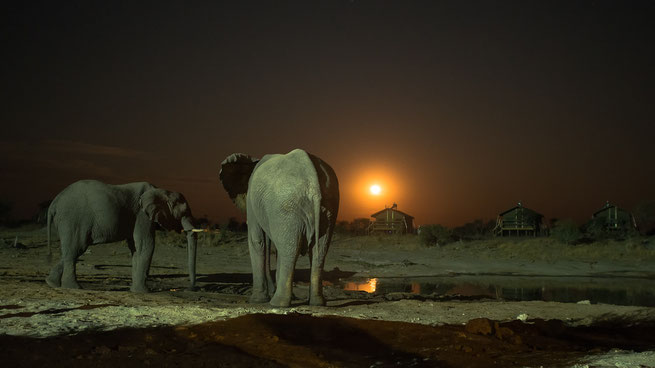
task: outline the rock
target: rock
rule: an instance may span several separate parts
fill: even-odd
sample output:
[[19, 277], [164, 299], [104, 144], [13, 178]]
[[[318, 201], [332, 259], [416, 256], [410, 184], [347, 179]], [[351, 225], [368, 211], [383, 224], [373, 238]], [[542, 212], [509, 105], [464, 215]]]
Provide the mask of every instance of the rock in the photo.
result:
[[465, 327], [465, 330], [470, 333], [482, 335], [491, 335], [493, 332], [493, 328], [492, 324], [490, 320], [486, 318], [477, 318], [468, 321]]
[[514, 332], [510, 329], [506, 327], [501, 327], [498, 322], [494, 322], [494, 326], [495, 336], [499, 339], [504, 340], [502, 339], [513, 335], [514, 335]]
[[523, 342], [520, 336], [515, 334], [510, 328], [505, 327], [501, 327], [498, 322], [494, 322], [494, 333], [495, 337], [501, 340], [509, 342], [513, 344], [519, 345]]
[[111, 353], [111, 349], [108, 347], [103, 345], [95, 348], [94, 351], [96, 354], [105, 355]]

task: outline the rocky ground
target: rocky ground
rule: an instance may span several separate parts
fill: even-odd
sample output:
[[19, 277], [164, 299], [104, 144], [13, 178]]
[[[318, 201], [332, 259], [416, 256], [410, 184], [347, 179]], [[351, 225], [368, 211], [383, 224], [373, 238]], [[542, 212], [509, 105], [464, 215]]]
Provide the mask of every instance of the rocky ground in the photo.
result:
[[[33, 227], [0, 230], [0, 360], [14, 362], [12, 366], [107, 366], [114, 365], [271, 367], [275, 366], [362, 367], [410, 366], [423, 367], [530, 367], [549, 366], [578, 367], [655, 367], [655, 298], [655, 248], [653, 239], [566, 246], [545, 238], [520, 241], [496, 239], [428, 248], [421, 245], [416, 237], [338, 237], [329, 251], [325, 275], [325, 294], [329, 304], [323, 308], [307, 306], [309, 265], [305, 256], [298, 261], [293, 307], [284, 309], [247, 303], [251, 282], [248, 252], [244, 237], [200, 234], [197, 291], [188, 288], [184, 239], [173, 234], [159, 234], [149, 282], [151, 294], [130, 294], [130, 254], [124, 242], [91, 247], [78, 263], [77, 274], [83, 290], [51, 289], [43, 281], [52, 263], [58, 258], [58, 242], [54, 243], [54, 255], [49, 258], [44, 229]], [[517, 299], [512, 290], [533, 290], [535, 282], [540, 285], [539, 299], [552, 300], [551, 286], [566, 291], [567, 302]], [[615, 303], [597, 302], [594, 295], [624, 297]], [[579, 288], [601, 288], [588, 299]], [[416, 280], [432, 280], [428, 284]]]

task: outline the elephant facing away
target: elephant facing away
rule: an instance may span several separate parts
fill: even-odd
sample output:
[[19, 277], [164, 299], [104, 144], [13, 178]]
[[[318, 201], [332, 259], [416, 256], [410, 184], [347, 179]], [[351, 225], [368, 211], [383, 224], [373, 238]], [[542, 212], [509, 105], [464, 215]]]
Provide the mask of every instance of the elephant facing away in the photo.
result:
[[119, 185], [110, 185], [94, 180], [81, 180], [70, 185], [57, 195], [50, 205], [47, 216], [48, 246], [50, 247], [51, 224], [56, 225], [61, 243], [61, 259], [51, 270], [45, 282], [52, 287], [80, 288], [76, 278], [76, 261], [90, 245], [114, 242], [126, 240], [132, 255], [132, 279], [131, 292], [147, 292], [146, 281], [153, 254], [155, 241], [155, 223], [160, 224], [165, 229], [178, 231], [185, 230], [187, 234], [188, 263], [191, 285], [195, 286], [195, 271], [197, 236], [193, 231], [194, 220], [189, 206], [182, 194], [158, 188], [148, 182], [138, 182]]
[[[319, 158], [300, 149], [296, 149], [286, 154], [271, 154], [258, 159], [239, 153], [228, 156], [221, 164], [220, 177], [222, 184], [237, 207], [246, 212], [248, 228], [248, 240], [253, 276], [253, 289], [250, 301], [254, 303], [268, 302], [273, 306], [286, 307], [291, 303], [293, 275], [297, 258], [302, 249], [308, 249], [311, 267], [310, 294], [309, 301], [310, 305], [326, 305], [322, 290], [322, 272], [337, 216], [339, 204], [338, 180], [332, 168]], [[271, 240], [277, 250], [276, 288], [273, 283], [269, 271], [269, 255]]]

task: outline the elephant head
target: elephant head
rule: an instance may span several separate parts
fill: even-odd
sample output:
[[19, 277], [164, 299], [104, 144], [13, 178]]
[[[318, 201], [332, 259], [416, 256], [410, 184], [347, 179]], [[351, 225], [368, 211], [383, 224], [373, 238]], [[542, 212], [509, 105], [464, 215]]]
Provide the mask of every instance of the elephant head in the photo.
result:
[[191, 210], [186, 200], [182, 194], [158, 188], [154, 188], [143, 193], [140, 197], [141, 210], [146, 213], [150, 220], [157, 223], [165, 229], [176, 231], [186, 231], [187, 237], [188, 263], [191, 285], [193, 288], [195, 284], [196, 255], [197, 243], [197, 234], [193, 231], [195, 222], [192, 215]]
[[193, 219], [190, 208], [186, 200], [182, 194], [158, 188], [154, 188], [143, 193], [140, 198], [141, 208], [148, 216], [150, 220], [157, 223], [167, 230], [180, 231], [193, 229]]
[[230, 198], [241, 211], [246, 212], [246, 197], [248, 189], [248, 182], [253, 171], [259, 160], [246, 154], [238, 153], [234, 153], [229, 156], [221, 163], [221, 167], [219, 177]]

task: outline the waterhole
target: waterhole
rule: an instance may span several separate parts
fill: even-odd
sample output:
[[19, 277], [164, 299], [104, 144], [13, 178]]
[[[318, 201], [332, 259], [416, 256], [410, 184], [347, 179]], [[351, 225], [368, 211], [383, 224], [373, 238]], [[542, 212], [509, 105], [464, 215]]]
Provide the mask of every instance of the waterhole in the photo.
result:
[[388, 277], [342, 280], [343, 290], [360, 291], [380, 295], [401, 292], [433, 297], [443, 297], [454, 296], [488, 298], [515, 301], [530, 301], [534, 300], [564, 302], [582, 302], [651, 307], [655, 306], [655, 280], [640, 278], [588, 277], [539, 277], [466, 275], [468, 276], [436, 277], [414, 277], [408, 278]]

